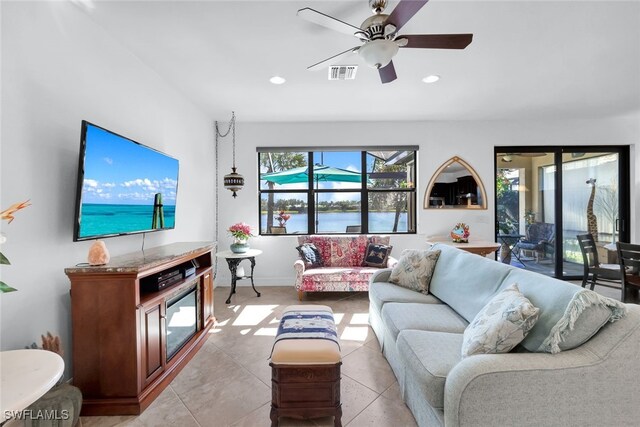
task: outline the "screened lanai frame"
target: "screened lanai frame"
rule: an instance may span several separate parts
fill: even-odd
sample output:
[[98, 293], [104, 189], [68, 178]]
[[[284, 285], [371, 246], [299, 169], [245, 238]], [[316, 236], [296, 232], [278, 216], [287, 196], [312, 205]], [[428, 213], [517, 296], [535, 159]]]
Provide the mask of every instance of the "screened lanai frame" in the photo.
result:
[[[582, 274], [564, 274], [563, 269], [564, 265], [562, 245], [562, 235], [564, 227], [563, 194], [563, 167], [567, 162], [563, 162], [563, 154], [580, 153], [616, 153], [618, 157], [618, 188], [619, 198], [617, 231], [619, 240], [625, 242], [629, 242], [631, 229], [630, 204], [630, 161], [629, 157], [630, 149], [628, 145], [623, 146], [617, 145], [582, 145], [578, 146], [494, 146], [494, 175], [498, 172], [498, 154], [521, 153], [552, 153], [554, 157], [553, 165], [555, 166], [554, 186], [555, 190], [553, 200], [555, 205], [553, 215], [556, 236], [554, 244], [554, 266], [553, 277], [565, 280], [578, 280], [582, 278]], [[494, 209], [496, 243], [501, 241], [497, 238], [500, 233], [498, 221], [497, 182], [494, 176]]]

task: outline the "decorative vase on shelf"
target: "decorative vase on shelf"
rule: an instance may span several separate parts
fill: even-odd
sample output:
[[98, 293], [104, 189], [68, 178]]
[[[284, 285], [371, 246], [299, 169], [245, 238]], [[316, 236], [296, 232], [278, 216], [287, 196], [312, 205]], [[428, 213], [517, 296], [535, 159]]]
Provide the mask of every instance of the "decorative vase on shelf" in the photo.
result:
[[453, 229], [450, 234], [451, 238], [454, 243], [467, 243], [470, 235], [469, 226], [464, 223], [458, 223]]
[[250, 249], [249, 244], [247, 240], [245, 239], [238, 239], [236, 238], [232, 244], [230, 246], [230, 250], [235, 253], [242, 254], [240, 253], [245, 253]]

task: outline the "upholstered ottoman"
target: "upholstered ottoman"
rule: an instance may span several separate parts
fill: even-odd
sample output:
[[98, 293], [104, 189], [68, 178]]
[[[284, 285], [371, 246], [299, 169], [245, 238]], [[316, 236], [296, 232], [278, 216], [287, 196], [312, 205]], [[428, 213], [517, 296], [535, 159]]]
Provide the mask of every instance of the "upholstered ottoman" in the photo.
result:
[[334, 426], [341, 427], [340, 377], [341, 355], [331, 307], [320, 305], [294, 305], [286, 308], [281, 320], [271, 357], [272, 377], [272, 403], [270, 417], [273, 426], [278, 426], [278, 418], [282, 416], [303, 419], [334, 416]]

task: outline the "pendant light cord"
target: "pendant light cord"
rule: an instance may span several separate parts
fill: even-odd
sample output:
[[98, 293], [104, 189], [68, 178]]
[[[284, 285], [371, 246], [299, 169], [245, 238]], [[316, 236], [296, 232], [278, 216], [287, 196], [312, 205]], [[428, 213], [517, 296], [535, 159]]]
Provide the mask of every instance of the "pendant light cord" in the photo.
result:
[[235, 113], [236, 112], [232, 111], [232, 117], [229, 123], [229, 126], [226, 132], [223, 135], [220, 131], [218, 121], [215, 122], [216, 140], [216, 146], [218, 142], [218, 138], [225, 138], [231, 131], [232, 137], [232, 152], [233, 158], [232, 162], [235, 169], [235, 126], [236, 120]]
[[[219, 168], [219, 157], [218, 152], [219, 142], [219, 138], [225, 138], [231, 131], [232, 135], [233, 159], [233, 166], [235, 169], [235, 112], [232, 110], [232, 116], [227, 130], [224, 134], [220, 132], [219, 126], [219, 122], [215, 121], [215, 181], [215, 239], [217, 240], [219, 233]], [[213, 276], [214, 280], [216, 279], [218, 270], [218, 257], [215, 256]]]

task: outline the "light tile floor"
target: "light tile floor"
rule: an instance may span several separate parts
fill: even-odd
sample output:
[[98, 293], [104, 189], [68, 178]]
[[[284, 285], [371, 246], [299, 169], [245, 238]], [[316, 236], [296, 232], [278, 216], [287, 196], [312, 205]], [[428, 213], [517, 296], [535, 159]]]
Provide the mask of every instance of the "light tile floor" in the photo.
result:
[[[292, 287], [261, 287], [262, 296], [258, 299], [250, 288], [240, 286], [230, 305], [224, 304], [230, 288], [217, 288], [215, 300], [216, 325], [202, 349], [145, 412], [139, 416], [82, 417], [82, 427], [139, 426], [210, 426], [214, 427], [231, 426], [254, 427], [270, 425], [271, 375], [268, 359], [281, 313], [286, 306], [298, 303], [297, 294]], [[340, 337], [343, 360], [341, 390], [344, 426], [361, 426], [392, 427], [416, 425], [412, 415], [401, 399], [397, 382], [386, 360], [382, 355], [376, 338], [367, 323], [368, 311], [368, 293], [325, 293], [307, 294], [305, 302], [330, 305], [334, 311]], [[333, 426], [333, 417], [304, 421], [281, 418], [281, 426]], [[595, 290], [606, 296], [619, 300], [621, 291], [597, 286]]]
[[[286, 306], [298, 303], [297, 292], [291, 287], [260, 287], [261, 297], [257, 298], [250, 287], [239, 287], [229, 306], [224, 303], [230, 288], [216, 288], [215, 301], [216, 326], [204, 346], [167, 388], [141, 416], [82, 417], [82, 427], [139, 426], [242, 426], [270, 426], [271, 374], [268, 359], [281, 313]], [[343, 359], [341, 389], [343, 415], [342, 422], [344, 426], [416, 426], [412, 415], [401, 399], [397, 382], [386, 360], [382, 355], [376, 338], [368, 324], [368, 293], [312, 293], [306, 296], [305, 302], [332, 306], [339, 333]], [[280, 426], [333, 426], [333, 417], [309, 420], [280, 419]]]

